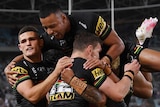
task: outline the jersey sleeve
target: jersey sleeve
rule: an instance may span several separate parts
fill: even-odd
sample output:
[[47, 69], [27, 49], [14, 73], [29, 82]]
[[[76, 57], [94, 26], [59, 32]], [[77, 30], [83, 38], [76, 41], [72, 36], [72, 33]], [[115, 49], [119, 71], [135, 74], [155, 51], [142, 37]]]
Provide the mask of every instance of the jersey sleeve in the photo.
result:
[[98, 16], [95, 26], [96, 26], [95, 29], [95, 34], [101, 38], [101, 40], [105, 40], [109, 35], [112, 29], [111, 28], [109, 24], [107, 24], [107, 22], [102, 16]]
[[101, 41], [102, 40], [106, 39], [109, 35], [111, 31], [112, 30], [110, 26], [107, 22], [107, 20], [98, 14], [94, 13], [87, 12], [83, 13], [76, 13], [72, 14], [72, 15], [79, 25], [80, 25], [86, 30], [92, 33], [93, 33], [99, 37], [100, 37]]
[[29, 75], [29, 74], [28, 70], [21, 66], [16, 65], [18, 66], [16, 66], [10, 70], [15, 71], [18, 73], [13, 76], [15, 76], [19, 79], [17, 80], [15, 85], [13, 87], [15, 90], [19, 83], [20, 83], [26, 80], [31, 79]]
[[96, 88], [99, 88], [106, 79], [107, 77], [102, 69], [98, 68], [94, 68], [96, 69], [91, 70], [90, 74], [91, 76], [91, 81]]

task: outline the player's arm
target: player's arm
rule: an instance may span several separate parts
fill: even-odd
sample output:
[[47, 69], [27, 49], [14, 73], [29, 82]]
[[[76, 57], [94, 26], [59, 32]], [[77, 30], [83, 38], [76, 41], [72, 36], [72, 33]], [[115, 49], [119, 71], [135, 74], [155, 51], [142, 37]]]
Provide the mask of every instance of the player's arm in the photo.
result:
[[103, 92], [106, 95], [113, 100], [118, 102], [123, 101], [124, 98], [128, 93], [130, 89], [131, 84], [134, 78], [134, 77], [137, 73], [139, 71], [140, 65], [138, 62], [138, 61], [135, 60], [131, 63], [126, 64], [124, 69], [125, 71], [123, 78], [118, 82], [115, 83], [112, 79], [108, 78], [106, 78], [106, 79], [101, 85], [99, 88], [99, 90]]
[[[23, 81], [16, 86], [17, 90], [21, 95], [34, 104], [35, 104], [44, 97], [45, 97], [47, 93], [51, 88], [57, 80], [59, 76], [61, 71], [65, 68], [71, 65], [72, 64], [72, 60], [70, 58], [66, 57], [61, 57], [63, 58], [59, 59], [57, 64], [53, 72], [42, 82], [38, 84], [37, 85], [33, 84], [32, 80], [30, 79]], [[20, 76], [23, 80], [24, 78], [23, 79], [21, 74]], [[17, 81], [21, 81], [20, 79]]]
[[11, 85], [14, 85], [17, 79], [15, 76], [12, 76], [18, 72], [11, 71], [12, 68], [15, 67], [16, 62], [19, 62], [21, 59], [22, 61], [23, 55], [18, 55], [20, 56], [17, 56], [5, 67], [4, 72], [8, 81]]
[[107, 62], [109, 65], [111, 61], [116, 59], [123, 51], [125, 47], [124, 43], [123, 42], [114, 29], [111, 28], [111, 27], [103, 17], [99, 16], [97, 18], [97, 22], [95, 26], [96, 26], [95, 29], [96, 27], [95, 32], [95, 34], [100, 37], [101, 41], [102, 39], [104, 43], [108, 48], [109, 46], [109, 48], [105, 53], [107, 57], [108, 61]]
[[32, 103], [35, 104], [44, 97], [45, 97], [47, 93], [50, 89], [52, 86], [56, 81], [58, 77], [59, 76], [55, 73], [52, 73], [47, 79], [40, 83], [36, 85], [35, 86], [31, 79], [27, 80], [24, 81], [18, 84], [16, 88], [19, 93], [25, 98]]
[[106, 57], [110, 56], [112, 60], [115, 60], [123, 51], [125, 47], [123, 42], [116, 32], [112, 29], [108, 36], [104, 41], [104, 45], [105, 44], [109, 46], [109, 49], [106, 53], [106, 55], [109, 55]]
[[97, 107], [104, 107], [106, 102], [106, 96], [96, 88], [85, 83], [81, 80], [75, 76], [74, 75], [73, 71], [69, 68], [64, 69], [61, 73], [61, 78], [67, 83], [73, 87], [79, 95], [80, 95], [86, 100], [91, 103], [96, 104]]

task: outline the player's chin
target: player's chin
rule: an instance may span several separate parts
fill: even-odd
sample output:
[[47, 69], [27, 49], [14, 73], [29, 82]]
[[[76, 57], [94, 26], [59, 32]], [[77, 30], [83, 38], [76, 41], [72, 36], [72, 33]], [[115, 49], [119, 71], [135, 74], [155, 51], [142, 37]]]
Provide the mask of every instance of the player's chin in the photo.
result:
[[36, 53], [37, 52], [31, 51], [27, 51], [26, 54], [26, 56], [34, 56]]

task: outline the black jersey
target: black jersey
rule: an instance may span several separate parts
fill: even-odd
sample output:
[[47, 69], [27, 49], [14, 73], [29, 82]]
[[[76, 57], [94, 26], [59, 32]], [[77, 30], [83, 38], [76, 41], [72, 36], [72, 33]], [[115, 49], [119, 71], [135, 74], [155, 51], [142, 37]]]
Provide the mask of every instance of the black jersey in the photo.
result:
[[23, 59], [23, 60], [17, 63], [16, 64], [14, 68], [12, 68], [13, 71], [17, 71], [18, 72], [17, 77], [18, 77], [18, 81], [16, 83], [13, 87], [13, 90], [15, 94], [18, 106], [19, 107], [47, 107], [47, 101], [46, 97], [45, 97], [38, 102], [37, 104], [33, 104], [31, 103], [20, 94], [16, 89], [17, 86], [22, 82], [26, 80], [32, 80], [35, 85], [41, 82], [49, 75], [50, 71], [54, 70], [52, 69], [54, 68], [48, 67], [42, 62], [38, 63], [31, 63]]
[[[81, 107], [88, 107], [89, 105], [89, 103], [85, 100], [79, 95], [78, 95], [72, 87], [60, 79], [56, 82], [56, 83], [52, 88], [49, 95], [51, 103], [50, 101], [49, 107]], [[72, 68], [76, 76], [86, 83], [96, 87], [99, 88], [104, 81], [105, 81], [106, 77], [106, 76], [102, 69], [98, 68], [92, 69], [86, 71], [83, 67], [83, 65], [86, 60], [81, 58], [75, 58], [74, 61], [73, 66]]]
[[[42, 36], [42, 37], [44, 40], [44, 46], [43, 50], [45, 53], [45, 58], [44, 58], [47, 62], [52, 63], [56, 61], [63, 56], [70, 56], [73, 48], [73, 44], [74, 38], [77, 32], [77, 31], [81, 30], [85, 30], [90, 32], [93, 33], [98, 36], [103, 40], [106, 38], [107, 38], [111, 31], [111, 27], [107, 24], [107, 21], [97, 14], [93, 13], [74, 13], [69, 16], [68, 16], [71, 26], [71, 28], [69, 32], [64, 35], [64, 39], [58, 40], [50, 36], [45, 33]], [[46, 50], [50, 50], [50, 51], [49, 52]], [[53, 49], [51, 50], [49, 49]]]
[[[106, 79], [107, 77], [102, 69], [98, 68], [88, 69], [90, 70], [86, 70], [83, 68], [83, 64], [87, 61], [85, 59], [79, 58], [75, 58], [74, 61], [73, 68], [72, 68], [75, 74], [78, 78], [80, 78], [88, 84], [97, 88], [98, 89]], [[116, 102], [108, 98], [107, 97], [107, 101], [106, 106], [109, 107], [127, 107], [127, 106], [124, 101], [120, 102]]]

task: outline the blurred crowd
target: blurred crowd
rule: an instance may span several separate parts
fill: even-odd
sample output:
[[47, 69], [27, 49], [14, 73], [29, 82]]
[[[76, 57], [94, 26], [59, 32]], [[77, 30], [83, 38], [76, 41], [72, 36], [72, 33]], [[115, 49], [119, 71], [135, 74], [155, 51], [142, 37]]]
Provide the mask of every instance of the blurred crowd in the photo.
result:
[[7, 81], [5, 75], [3, 71], [4, 71], [4, 67], [7, 65], [10, 60], [11, 57], [5, 56], [7, 57], [1, 57], [0, 60], [0, 85], [1, 83], [0, 88], [0, 107], [16, 107], [16, 101], [12, 91], [12, 89], [8, 82]]
[[17, 33], [18, 31], [14, 29], [8, 29], [10, 28], [6, 29], [8, 28], [0, 28], [0, 47], [5, 46], [16, 46], [17, 42]]

